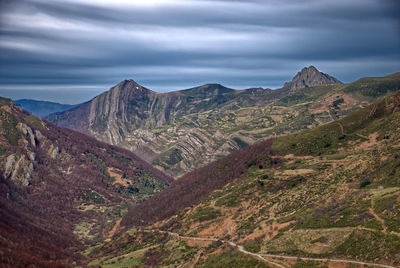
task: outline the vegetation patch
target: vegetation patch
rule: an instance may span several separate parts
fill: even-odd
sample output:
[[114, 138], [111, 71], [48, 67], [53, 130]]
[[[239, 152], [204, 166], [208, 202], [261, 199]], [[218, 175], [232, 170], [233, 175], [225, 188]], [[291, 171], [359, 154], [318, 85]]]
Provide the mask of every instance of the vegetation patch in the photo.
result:
[[211, 207], [201, 207], [196, 210], [196, 211], [191, 217], [193, 221], [196, 221], [201, 222], [211, 220], [221, 216], [221, 214], [220, 210], [215, 209]]
[[105, 203], [105, 200], [103, 196], [97, 192], [91, 189], [82, 189], [81, 191], [80, 200], [81, 200], [88, 203], [103, 204]]
[[291, 231], [287, 231], [280, 235], [276, 236], [265, 244], [267, 251], [273, 253], [282, 253], [293, 254], [297, 251], [297, 255], [303, 256], [313, 254], [328, 254], [334, 252], [334, 250], [346, 240], [352, 232], [353, 228], [330, 228], [328, 229], [304, 229]]
[[30, 125], [31, 125], [38, 128], [43, 128], [44, 126], [42, 120], [38, 117], [34, 115], [29, 115], [24, 118], [24, 121]]
[[388, 234], [384, 234], [380, 232], [375, 232], [364, 230], [354, 230], [351, 234], [336, 250], [337, 254], [350, 258], [356, 259], [373, 261], [377, 259], [384, 260], [388, 262], [393, 261], [398, 264], [400, 263], [400, 238], [394, 235]]
[[13, 115], [9, 113], [2, 110], [0, 110], [0, 116], [2, 125], [2, 129], [4, 137], [9, 141], [10, 145], [14, 146], [18, 146], [18, 141], [20, 137], [20, 134], [17, 128], [18, 121], [16, 117]]
[[379, 214], [384, 220], [387, 227], [388, 231], [392, 231], [399, 232], [400, 230], [400, 204], [398, 200], [399, 199], [399, 195], [394, 195], [388, 197], [377, 199], [375, 200], [375, 204], [374, 208], [375, 212]]
[[213, 255], [209, 256], [205, 262], [201, 267], [206, 268], [238, 268], [248, 267], [267, 268], [271, 267], [259, 260], [253, 257], [248, 256], [236, 250], [231, 251], [220, 254]]
[[234, 137], [233, 139], [242, 150], [242, 148], [246, 148], [250, 145], [249, 144], [245, 142], [241, 139], [237, 137]]
[[324, 263], [312, 261], [299, 261], [290, 267], [295, 268], [328, 268], [328, 265]]
[[112, 180], [113, 180], [111, 176], [108, 171], [108, 169], [104, 162], [95, 154], [92, 153], [88, 151], [85, 151], [84, 153], [89, 160], [98, 168], [98, 170], [108, 178]]
[[251, 240], [244, 243], [243, 246], [247, 251], [252, 252], [256, 252], [256, 253], [260, 251], [261, 249], [262, 240], [260, 237], [259, 239]]
[[218, 199], [215, 203], [216, 207], [217, 206], [234, 207], [240, 203], [240, 196], [237, 195], [236, 192], [232, 192], [232, 193], [227, 194]]

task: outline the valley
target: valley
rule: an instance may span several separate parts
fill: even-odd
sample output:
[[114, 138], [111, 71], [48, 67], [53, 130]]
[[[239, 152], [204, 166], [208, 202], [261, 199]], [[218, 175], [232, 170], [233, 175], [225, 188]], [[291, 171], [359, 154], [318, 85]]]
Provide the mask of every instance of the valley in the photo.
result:
[[356, 0], [279, 0], [54, 0], [0, 1], [0, 268], [400, 268], [400, 1]]
[[0, 213], [0, 267], [23, 267], [30, 264], [36, 267], [56, 267], [75, 266], [84, 259], [81, 251], [91, 245], [104, 241], [107, 232], [112, 228], [114, 221], [118, 220], [132, 206], [166, 187], [172, 182], [172, 178], [153, 168], [135, 155], [127, 151], [98, 141], [85, 135], [55, 126], [50, 123], [28, 113], [8, 99], [0, 98]]
[[[262, 89], [234, 90], [215, 84], [165, 94], [155, 93], [131, 81], [124, 81], [111, 90], [87, 103], [49, 117], [57, 126], [28, 113], [8, 99], [0, 98], [1, 132], [0, 140], [1, 180], [0, 262], [8, 267], [21, 267], [32, 264], [38, 267], [289, 267], [398, 267], [400, 263], [400, 200], [400, 157], [399, 153], [400, 131], [400, 73], [378, 78], [365, 78], [346, 85], [327, 77], [333, 84], [299, 87], [300, 82], [314, 83], [298, 77], [318, 75], [323, 79], [328, 76], [309, 67], [302, 70], [291, 82], [276, 90]], [[116, 144], [129, 150], [107, 144]], [[66, 126], [81, 131], [68, 130]]]
[[[92, 264], [98, 263], [108, 268], [132, 261], [140, 266], [176, 266], [193, 265], [201, 267], [223, 267], [240, 263], [245, 266], [258, 267], [334, 267], [331, 260], [341, 260], [341, 267], [361, 267], [363, 262], [368, 262], [373, 267], [398, 267], [400, 259], [400, 239], [398, 198], [400, 197], [398, 144], [399, 140], [399, 117], [400, 96], [396, 93], [334, 122], [295, 134], [283, 136], [251, 146], [230, 156], [229, 160], [224, 158], [195, 172], [187, 174], [170, 187], [134, 208], [123, 217], [119, 233], [113, 240], [98, 247], [89, 256], [94, 259]], [[194, 189], [208, 184], [209, 174], [216, 174], [212, 177], [224, 187], [182, 195], [182, 189]], [[266, 257], [270, 263], [263, 262], [257, 255]], [[236, 245], [242, 245], [245, 251], [241, 251]]]

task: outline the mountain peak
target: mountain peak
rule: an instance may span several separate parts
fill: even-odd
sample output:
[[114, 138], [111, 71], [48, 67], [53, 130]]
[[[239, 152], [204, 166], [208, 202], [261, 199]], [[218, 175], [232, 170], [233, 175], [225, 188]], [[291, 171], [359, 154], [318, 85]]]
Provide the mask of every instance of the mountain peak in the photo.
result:
[[284, 88], [289, 89], [292, 91], [298, 90], [298, 89], [302, 88], [328, 84], [341, 84], [341, 82], [337, 79], [329, 75], [319, 71], [317, 68], [311, 65], [312, 66], [306, 67], [305, 67], [299, 72], [294, 77], [291, 82], [288, 82], [284, 84]]
[[131, 79], [127, 80], [123, 80], [116, 85], [111, 88], [108, 92], [112, 92], [119, 95], [127, 97], [127, 96], [132, 94], [136, 95], [149, 94], [154, 93], [154, 92], [139, 84], [135, 81]]
[[208, 83], [201, 86], [201, 87], [216, 88], [225, 88], [224, 86], [218, 83]]
[[115, 87], [124, 88], [135, 89], [139, 90], [138, 89], [144, 88], [142, 86], [135, 81], [131, 79], [127, 80], [124, 80], [117, 84]]
[[235, 90], [226, 87], [220, 84], [216, 83], [210, 83], [181, 91], [182, 93], [189, 94], [197, 94], [216, 95], [220, 94], [233, 92]]

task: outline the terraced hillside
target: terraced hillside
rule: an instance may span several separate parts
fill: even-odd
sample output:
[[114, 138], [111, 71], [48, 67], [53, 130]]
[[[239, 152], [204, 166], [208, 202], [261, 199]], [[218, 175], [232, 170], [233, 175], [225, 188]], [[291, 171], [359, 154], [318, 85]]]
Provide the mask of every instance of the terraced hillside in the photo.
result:
[[[117, 233], [110, 242], [93, 247], [89, 255], [92, 260], [91, 264], [106, 267], [133, 266], [160, 266], [233, 267], [237, 264], [243, 267], [362, 267], [363, 262], [379, 264], [383, 267], [399, 267], [400, 260], [400, 92], [376, 102], [339, 120], [298, 133], [279, 137], [253, 145], [188, 174], [168, 188], [135, 207], [125, 216]], [[208, 184], [213, 185], [206, 190]]]
[[[160, 128], [151, 130], [151, 138], [142, 140], [142, 144], [154, 152], [160, 153], [158, 157], [153, 160], [153, 165], [176, 177], [196, 168], [227, 155], [227, 154], [268, 138], [287, 134], [314, 127], [340, 118], [354, 111], [362, 108], [381, 97], [394, 92], [400, 89], [400, 76], [362, 79], [350, 84], [342, 85], [325, 85], [300, 89], [294, 92], [288, 93], [282, 90], [264, 92], [259, 96], [255, 95], [256, 102], [247, 101], [247, 96], [242, 96], [216, 108], [202, 113], [187, 115], [171, 123]], [[121, 146], [129, 148], [129, 141], [120, 144]], [[132, 140], [141, 140], [139, 135], [132, 138]]]
[[77, 265], [85, 259], [80, 253], [83, 249], [106, 239], [116, 219], [120, 218], [134, 204], [142, 201], [164, 188], [172, 181], [170, 177], [157, 170], [129, 151], [100, 142], [88, 136], [66, 129], [61, 128], [28, 113], [8, 99], [0, 98], [0, 267], [68, 267]]
[[176, 178], [192, 170], [266, 138], [296, 132], [335, 120], [376, 100], [400, 89], [400, 77], [396, 75], [380, 78], [368, 78], [344, 85], [337, 80], [319, 72], [312, 66], [302, 70], [293, 80], [281, 89], [276, 90], [262, 89], [232, 90], [217, 84], [211, 84], [186, 90], [160, 94], [144, 88], [133, 81], [123, 81], [109, 91], [95, 98], [91, 101], [75, 109], [50, 116], [49, 120], [61, 126], [71, 128], [93, 136], [100, 140], [126, 148], [143, 156], [149, 163]]

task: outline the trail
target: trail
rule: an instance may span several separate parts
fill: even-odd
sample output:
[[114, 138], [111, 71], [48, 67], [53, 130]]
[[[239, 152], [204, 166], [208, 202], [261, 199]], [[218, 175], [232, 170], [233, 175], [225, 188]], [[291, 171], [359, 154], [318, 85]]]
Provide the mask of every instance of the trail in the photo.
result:
[[159, 230], [155, 229], [156, 230], [141, 230], [147, 232], [155, 232], [166, 233], [170, 235], [179, 239], [184, 239], [198, 241], [219, 241], [222, 243], [224, 243], [236, 248], [241, 252], [248, 255], [258, 258], [276, 267], [283, 268], [288, 268], [280, 264], [266, 259], [265, 257], [272, 258], [280, 258], [292, 260], [304, 260], [308, 261], [329, 262], [345, 263], [376, 267], [389, 268], [395, 268], [394, 266], [364, 262], [352, 260], [340, 259], [320, 258], [316, 258], [296, 256], [289, 256], [273, 254], [265, 254], [250, 252], [244, 249], [244, 247], [233, 242], [219, 239], [215, 238], [209, 238], [197, 237], [183, 236], [177, 233], [166, 231]]
[[371, 201], [371, 208], [370, 206], [369, 211], [382, 226], [383, 229], [383, 233], [387, 234], [387, 228], [385, 224], [385, 221], [374, 211], [375, 201], [373, 198]]
[[344, 132], [344, 128], [342, 124], [340, 122], [336, 122], [339, 124], [341, 131], [341, 133], [343, 136], [347, 134]]

